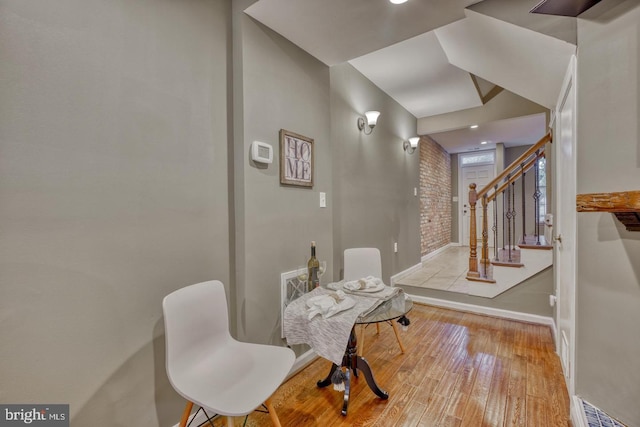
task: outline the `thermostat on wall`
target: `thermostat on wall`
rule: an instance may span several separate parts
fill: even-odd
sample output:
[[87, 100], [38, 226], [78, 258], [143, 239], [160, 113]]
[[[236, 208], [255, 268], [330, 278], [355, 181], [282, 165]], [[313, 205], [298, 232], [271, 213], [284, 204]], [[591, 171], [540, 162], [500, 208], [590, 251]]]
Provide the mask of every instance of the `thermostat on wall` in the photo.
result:
[[273, 150], [272, 146], [266, 143], [258, 141], [253, 141], [251, 148], [251, 159], [256, 162], [269, 164], [273, 162]]

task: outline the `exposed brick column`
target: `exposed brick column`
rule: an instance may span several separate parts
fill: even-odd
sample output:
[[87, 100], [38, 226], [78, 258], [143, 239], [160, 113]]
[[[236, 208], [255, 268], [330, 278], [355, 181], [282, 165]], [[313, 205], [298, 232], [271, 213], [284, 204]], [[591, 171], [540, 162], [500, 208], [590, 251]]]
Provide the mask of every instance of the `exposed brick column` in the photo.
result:
[[420, 141], [420, 217], [421, 251], [422, 256], [432, 252], [450, 243], [451, 223], [451, 162], [450, 155], [439, 144], [424, 135]]

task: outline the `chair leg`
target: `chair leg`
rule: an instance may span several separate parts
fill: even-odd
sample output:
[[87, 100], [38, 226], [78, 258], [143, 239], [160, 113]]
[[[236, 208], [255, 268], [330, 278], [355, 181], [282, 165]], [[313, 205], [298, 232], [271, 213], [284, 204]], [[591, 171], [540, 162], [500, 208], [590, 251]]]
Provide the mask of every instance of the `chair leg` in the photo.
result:
[[185, 427], [187, 423], [189, 417], [193, 406], [193, 402], [189, 401], [187, 401], [185, 408], [183, 412], [179, 427]]
[[267, 409], [268, 409], [269, 415], [274, 426], [275, 427], [281, 427], [281, 425], [279, 419], [271, 401], [271, 398], [268, 398], [264, 403]]
[[390, 323], [391, 323], [393, 329], [400, 348], [401, 349], [401, 353], [403, 354], [405, 353], [405, 349], [402, 342], [399, 334], [398, 327], [395, 321], [391, 321]]
[[359, 335], [357, 338], [357, 354], [358, 356], [362, 356], [365, 342], [365, 326], [366, 325], [362, 324], [359, 329], [360, 331]]
[[227, 423], [227, 427], [234, 427], [234, 418], [231, 416], [226, 416]]

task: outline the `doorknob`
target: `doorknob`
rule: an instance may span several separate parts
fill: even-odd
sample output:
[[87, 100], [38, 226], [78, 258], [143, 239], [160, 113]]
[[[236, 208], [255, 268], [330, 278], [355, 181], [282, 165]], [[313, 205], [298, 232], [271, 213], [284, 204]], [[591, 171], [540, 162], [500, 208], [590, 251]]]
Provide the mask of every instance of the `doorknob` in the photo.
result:
[[556, 242], [556, 241], [560, 243], [562, 243], [562, 237], [560, 233], [559, 235], [558, 235], [554, 237], [553, 236], [553, 241]]

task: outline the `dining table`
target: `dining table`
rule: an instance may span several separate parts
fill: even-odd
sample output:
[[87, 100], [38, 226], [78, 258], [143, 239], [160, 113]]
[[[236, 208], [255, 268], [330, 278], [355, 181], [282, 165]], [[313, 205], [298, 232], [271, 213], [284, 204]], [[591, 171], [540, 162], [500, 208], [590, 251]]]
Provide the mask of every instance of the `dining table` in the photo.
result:
[[336, 290], [323, 287], [319, 287], [295, 300], [287, 306], [284, 316], [284, 331], [288, 344], [307, 344], [320, 356], [332, 362], [328, 375], [316, 383], [317, 387], [323, 388], [332, 384], [339, 385], [339, 389], [343, 391], [343, 402], [341, 414], [346, 417], [348, 408], [351, 388], [351, 376], [363, 375], [370, 390], [382, 400], [387, 400], [390, 394], [377, 384], [373, 371], [366, 358], [358, 354], [358, 337], [355, 331], [356, 325], [366, 325], [384, 322], [392, 322], [405, 316], [413, 307], [413, 300], [399, 288], [385, 287], [379, 298], [373, 293], [368, 294], [358, 293], [346, 293], [347, 297], [353, 299], [351, 307], [325, 318], [321, 314], [309, 318], [309, 300], [327, 295], [335, 294]]

